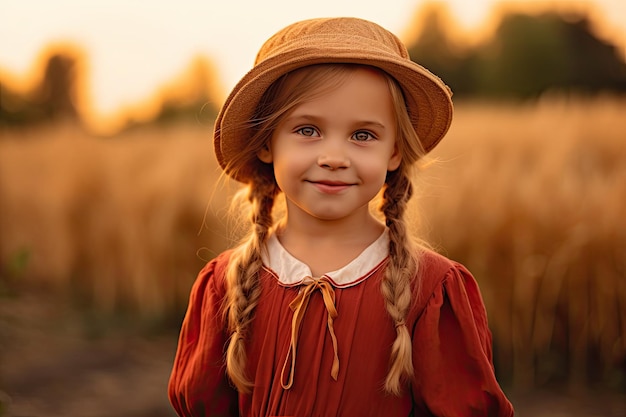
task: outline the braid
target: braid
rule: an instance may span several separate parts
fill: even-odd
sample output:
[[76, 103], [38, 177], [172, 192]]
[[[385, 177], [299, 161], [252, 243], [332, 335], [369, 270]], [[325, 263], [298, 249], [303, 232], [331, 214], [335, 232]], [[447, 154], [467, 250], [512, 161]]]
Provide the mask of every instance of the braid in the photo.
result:
[[252, 385], [245, 373], [246, 361], [245, 340], [257, 305], [260, 297], [261, 290], [258, 278], [258, 273], [262, 266], [262, 250], [272, 224], [272, 209], [278, 189], [274, 183], [265, 183], [250, 184], [248, 191], [248, 200], [251, 204], [251, 219], [252, 227], [247, 237], [232, 253], [226, 275], [226, 281], [227, 289], [225, 302], [226, 314], [228, 322], [228, 330], [231, 334], [226, 353], [226, 370], [230, 378], [238, 390], [242, 392], [249, 392]]
[[390, 368], [385, 381], [385, 389], [392, 394], [399, 395], [401, 391], [401, 383], [405, 378], [409, 378], [413, 375], [412, 352], [411, 338], [405, 321], [411, 303], [411, 281], [417, 268], [417, 264], [408, 235], [407, 226], [404, 218], [408, 201], [412, 195], [413, 189], [410, 179], [405, 171], [401, 168], [397, 171], [389, 173], [383, 197], [383, 202], [381, 208], [385, 216], [390, 238], [389, 247], [390, 260], [381, 286], [381, 290], [386, 303], [386, 308], [395, 325], [397, 335], [392, 347], [390, 359]]

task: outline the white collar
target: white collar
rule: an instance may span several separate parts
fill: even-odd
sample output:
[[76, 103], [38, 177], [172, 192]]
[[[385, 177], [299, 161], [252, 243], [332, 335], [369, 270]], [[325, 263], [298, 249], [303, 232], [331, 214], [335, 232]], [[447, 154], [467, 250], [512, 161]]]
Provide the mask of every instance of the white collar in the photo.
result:
[[[389, 241], [388, 232], [386, 228], [382, 235], [365, 249], [358, 256], [345, 266], [340, 269], [323, 274], [336, 288], [343, 288], [356, 285], [369, 277], [381, 267], [388, 255]], [[309, 266], [296, 258], [287, 251], [280, 242], [274, 232], [269, 238], [266, 246], [267, 250], [262, 257], [264, 268], [273, 275], [282, 286], [296, 286], [311, 280], [312, 274]]]

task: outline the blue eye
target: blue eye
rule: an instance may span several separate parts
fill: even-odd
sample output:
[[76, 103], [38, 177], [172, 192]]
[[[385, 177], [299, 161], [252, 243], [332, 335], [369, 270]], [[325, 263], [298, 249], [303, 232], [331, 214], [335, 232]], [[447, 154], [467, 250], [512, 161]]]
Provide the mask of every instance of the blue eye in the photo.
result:
[[362, 142], [368, 141], [376, 139], [376, 138], [371, 132], [365, 131], [358, 131], [353, 134], [353, 139], [357, 141]]
[[297, 133], [304, 136], [310, 137], [319, 136], [315, 128], [310, 126], [306, 126], [296, 130], [296, 134]]

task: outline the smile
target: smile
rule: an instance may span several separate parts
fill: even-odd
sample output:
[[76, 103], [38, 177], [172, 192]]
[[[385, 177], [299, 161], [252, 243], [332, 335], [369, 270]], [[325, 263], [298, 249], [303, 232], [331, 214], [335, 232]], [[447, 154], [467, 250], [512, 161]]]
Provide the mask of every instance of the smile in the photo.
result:
[[329, 181], [306, 181], [313, 185], [316, 189], [322, 193], [327, 194], [337, 194], [351, 187], [353, 184], [341, 182]]

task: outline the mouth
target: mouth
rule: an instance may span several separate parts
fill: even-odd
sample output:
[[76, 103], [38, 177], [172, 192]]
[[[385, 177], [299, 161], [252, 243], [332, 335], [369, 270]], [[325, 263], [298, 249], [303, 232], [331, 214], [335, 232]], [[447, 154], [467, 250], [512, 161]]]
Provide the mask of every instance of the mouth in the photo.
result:
[[319, 181], [306, 181], [313, 185], [316, 189], [322, 193], [327, 194], [337, 194], [353, 186], [355, 184], [337, 181], [330, 181], [323, 180]]

